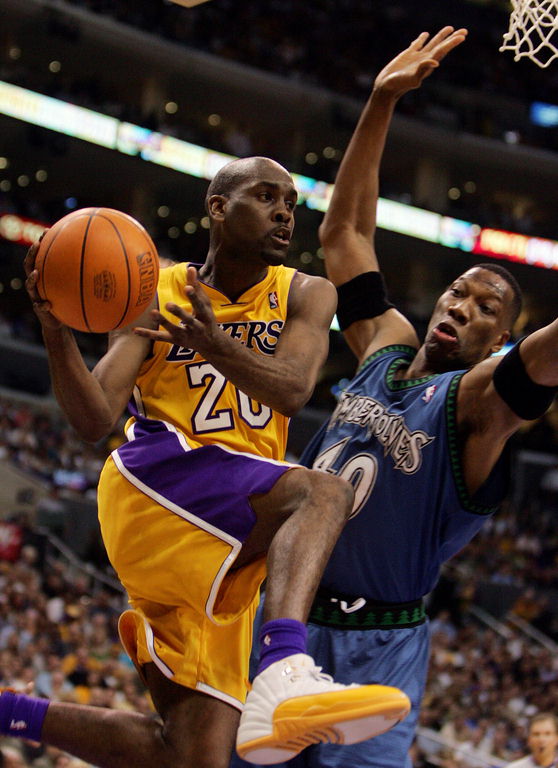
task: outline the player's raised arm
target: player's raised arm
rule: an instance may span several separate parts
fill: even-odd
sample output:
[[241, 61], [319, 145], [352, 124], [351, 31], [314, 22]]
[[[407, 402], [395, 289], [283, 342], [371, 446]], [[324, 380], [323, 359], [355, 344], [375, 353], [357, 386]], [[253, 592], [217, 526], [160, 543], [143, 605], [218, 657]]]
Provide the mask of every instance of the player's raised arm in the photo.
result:
[[379, 193], [379, 170], [388, 130], [397, 101], [407, 91], [417, 88], [447, 54], [465, 39], [467, 30], [445, 27], [430, 40], [428, 33], [422, 33], [411, 45], [388, 64], [376, 77], [371, 95], [363, 111], [339, 169], [331, 202], [320, 229], [320, 237], [325, 253], [327, 275], [336, 286], [340, 287], [338, 316], [348, 342], [359, 359], [371, 352], [370, 345], [377, 347], [396, 342], [418, 345], [418, 341], [410, 323], [386, 301], [373, 242], [376, 225], [376, 211]]

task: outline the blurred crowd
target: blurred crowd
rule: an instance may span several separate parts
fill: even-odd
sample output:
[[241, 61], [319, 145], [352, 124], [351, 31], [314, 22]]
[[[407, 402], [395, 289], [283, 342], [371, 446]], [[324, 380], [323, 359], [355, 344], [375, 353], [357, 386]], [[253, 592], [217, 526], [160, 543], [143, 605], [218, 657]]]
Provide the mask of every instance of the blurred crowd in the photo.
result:
[[[514, 494], [469, 546], [453, 559], [428, 603], [432, 624], [432, 665], [421, 721], [421, 734], [415, 747], [415, 766], [451, 768], [481, 768], [492, 765], [489, 755], [506, 762], [525, 753], [526, 722], [539, 711], [558, 711], [558, 653], [550, 651], [552, 638], [558, 642], [558, 603], [555, 587], [558, 582], [558, 538], [555, 521], [558, 496], [548, 490], [548, 473], [555, 469], [548, 462], [537, 483], [528, 486], [522, 498]], [[22, 528], [18, 547], [0, 555], [0, 584], [0, 684], [23, 687], [32, 683], [37, 693], [54, 699], [150, 711], [149, 701], [118, 641], [115, 622], [124, 602], [122, 594], [98, 588], [88, 575], [77, 572], [61, 559], [46, 558], [36, 533], [27, 521], [5, 509], [4, 522]], [[55, 412], [47, 413], [31, 404], [0, 399], [0, 459], [40, 479], [51, 489], [38, 503], [34, 515], [48, 521], [48, 513], [63, 512], [63, 496], [82, 492], [85, 486], [71, 485], [79, 475], [94, 500], [94, 489], [103, 458], [119, 436], [93, 448], [80, 442]], [[19, 751], [14, 765], [47, 767], [84, 765], [53, 749], [2, 739], [0, 748]], [[495, 629], [480, 624], [470, 607], [484, 602], [486, 589], [496, 589], [502, 614]], [[510, 624], [507, 606], [513, 615], [525, 620], [548, 636], [548, 647], [531, 642]], [[517, 452], [529, 434], [527, 429], [513, 448]], [[549, 429], [557, 418], [553, 408], [548, 415]], [[64, 487], [56, 479], [67, 478]], [[64, 532], [63, 524], [54, 531]]]
[[[558, 693], [555, 686], [558, 675], [558, 662], [556, 655], [543, 648], [533, 648], [511, 630], [507, 636], [469, 622], [460, 627], [453, 624], [444, 612], [432, 621], [432, 652], [428, 686], [420, 720], [421, 727], [429, 730], [418, 738], [418, 747], [445, 768], [478, 767], [492, 764], [489, 757], [497, 758], [507, 763], [526, 754], [526, 738], [529, 719], [539, 711], [558, 711]], [[447, 743], [438, 744], [428, 737], [431, 728]]]
[[[133, 666], [121, 647], [117, 632], [117, 619], [125, 604], [124, 594], [94, 587], [91, 578], [72, 569], [63, 559], [47, 558], [32, 529], [23, 525], [23, 534], [20, 549], [13, 561], [0, 560], [0, 684], [20, 690], [33, 690], [35, 695], [55, 700], [137, 711], [151, 715], [153, 709]], [[0, 755], [5, 759], [0, 765], [16, 768], [31, 766], [38, 768], [82, 768], [86, 764], [57, 749], [26, 741], [2, 737], [0, 741]]]
[[115, 435], [100, 446], [91, 446], [81, 441], [67, 424], [54, 414], [38, 411], [23, 402], [11, 401], [1, 398], [0, 403], [0, 461], [9, 462], [30, 475], [45, 482], [50, 487], [75, 491], [81, 494], [91, 492], [94, 497], [100, 471], [109, 450], [114, 446], [113, 442], [119, 438]]
[[479, 534], [459, 556], [458, 561], [462, 580], [467, 582], [469, 590], [480, 584], [491, 584], [501, 586], [502, 592], [514, 596], [517, 592], [517, 599], [514, 603], [514, 612], [558, 642], [558, 535], [556, 527], [556, 496], [551, 505], [540, 501], [545, 492], [535, 486], [517, 509], [509, 500], [494, 518], [487, 523]]
[[[63, 557], [56, 557], [24, 517], [5, 515], [3, 524], [17, 525], [22, 531], [19, 548], [0, 562], [0, 685], [29, 690], [31, 685], [37, 695], [55, 700], [126, 709], [153, 715], [150, 700], [118, 640], [117, 617], [126, 604], [122, 593], [103, 587], [91, 576], [70, 565]], [[432, 660], [426, 696], [422, 710], [420, 735], [415, 746], [415, 766], [441, 766], [445, 768], [480, 768], [502, 764], [492, 760], [510, 761], [525, 753], [526, 723], [537, 711], [558, 711], [558, 655], [530, 642], [507, 626], [495, 631], [481, 625], [470, 616], [466, 597], [452, 604], [452, 611], [432, 605]], [[8, 759], [5, 765], [44, 768], [85, 768], [85, 764], [53, 748], [1, 737], [0, 750]]]

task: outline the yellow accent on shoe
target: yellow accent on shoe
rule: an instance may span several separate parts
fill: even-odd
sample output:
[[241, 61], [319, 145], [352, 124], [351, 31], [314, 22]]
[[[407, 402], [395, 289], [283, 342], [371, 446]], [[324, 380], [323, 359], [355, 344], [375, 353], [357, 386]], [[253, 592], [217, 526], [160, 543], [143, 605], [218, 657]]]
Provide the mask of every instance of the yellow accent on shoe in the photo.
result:
[[254, 680], [254, 686], [248, 697], [238, 733], [237, 752], [247, 762], [268, 765], [289, 760], [309, 745], [321, 742], [341, 744], [353, 744], [376, 736], [387, 731], [408, 714], [411, 707], [410, 700], [405, 693], [394, 687], [378, 685], [354, 685], [346, 686], [336, 683], [315, 666], [311, 658], [301, 653], [272, 665]]

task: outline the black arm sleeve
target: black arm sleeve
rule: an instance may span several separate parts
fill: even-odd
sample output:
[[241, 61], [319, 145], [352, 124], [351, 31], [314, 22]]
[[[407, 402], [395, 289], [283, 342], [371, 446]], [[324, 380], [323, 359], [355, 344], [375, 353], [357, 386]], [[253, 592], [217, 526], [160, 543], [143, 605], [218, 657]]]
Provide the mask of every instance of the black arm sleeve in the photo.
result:
[[556, 393], [558, 387], [550, 387], [538, 384], [532, 381], [527, 372], [519, 351], [523, 338], [505, 355], [494, 371], [493, 380], [496, 391], [513, 412], [521, 419], [532, 420], [541, 417], [551, 404]]
[[337, 317], [342, 331], [358, 320], [377, 317], [394, 306], [387, 298], [384, 280], [380, 272], [371, 271], [360, 274], [337, 287], [338, 297]]

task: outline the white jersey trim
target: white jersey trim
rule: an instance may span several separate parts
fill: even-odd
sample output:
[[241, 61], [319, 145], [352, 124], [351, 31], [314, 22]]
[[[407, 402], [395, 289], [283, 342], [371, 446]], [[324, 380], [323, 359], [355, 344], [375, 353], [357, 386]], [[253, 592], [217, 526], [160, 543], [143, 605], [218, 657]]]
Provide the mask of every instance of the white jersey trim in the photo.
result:
[[145, 635], [146, 637], [146, 642], [149, 653], [154, 663], [157, 667], [167, 678], [172, 679], [174, 678], [174, 673], [157, 654], [154, 644], [154, 633], [149, 623], [145, 617], [143, 617]]
[[196, 682], [196, 689], [213, 697], [223, 701], [236, 708], [242, 711], [245, 706], [239, 700], [213, 687], [201, 682]]
[[205, 608], [207, 617], [215, 624], [220, 624], [214, 619], [213, 611], [218, 593], [221, 587], [223, 579], [240, 552], [242, 544], [239, 540], [203, 520], [184, 509], [152, 489], [140, 480], [124, 466], [117, 449], [110, 454], [118, 470], [133, 486], [165, 508], [194, 525], [230, 545], [231, 551], [221, 565], [213, 582]]

